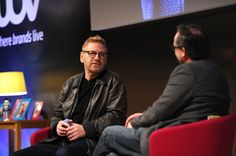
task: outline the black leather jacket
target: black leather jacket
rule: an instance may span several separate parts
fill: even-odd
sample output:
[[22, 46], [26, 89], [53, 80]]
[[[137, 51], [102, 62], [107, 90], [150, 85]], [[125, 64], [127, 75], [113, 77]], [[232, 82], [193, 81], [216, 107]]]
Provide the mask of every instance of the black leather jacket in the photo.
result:
[[[93, 141], [97, 141], [104, 128], [111, 125], [123, 125], [126, 119], [127, 105], [126, 91], [124, 86], [119, 77], [116, 73], [109, 71], [105, 71], [105, 73], [96, 80], [88, 106], [84, 115], [83, 122], [82, 124], [86, 132], [86, 137], [90, 145]], [[62, 87], [60, 92], [58, 101], [51, 121], [51, 126], [53, 138], [57, 138], [58, 136], [56, 132], [56, 126], [59, 121], [67, 118], [70, 119], [75, 109], [78, 99], [78, 93], [82, 78], [84, 77], [84, 73], [80, 73], [70, 78], [66, 81]]]

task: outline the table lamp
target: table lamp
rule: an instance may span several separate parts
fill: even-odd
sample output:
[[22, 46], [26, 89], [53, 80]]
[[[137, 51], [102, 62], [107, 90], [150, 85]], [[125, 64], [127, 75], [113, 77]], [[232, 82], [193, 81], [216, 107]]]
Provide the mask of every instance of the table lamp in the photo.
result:
[[[0, 72], [0, 96], [16, 96], [23, 95], [27, 94], [27, 93], [24, 76], [23, 72], [17, 72], [13, 71], [15, 72]], [[3, 104], [3, 117], [4, 121], [9, 121], [9, 118], [11, 110], [11, 106], [9, 101], [6, 97]], [[5, 116], [4, 114], [5, 112]]]

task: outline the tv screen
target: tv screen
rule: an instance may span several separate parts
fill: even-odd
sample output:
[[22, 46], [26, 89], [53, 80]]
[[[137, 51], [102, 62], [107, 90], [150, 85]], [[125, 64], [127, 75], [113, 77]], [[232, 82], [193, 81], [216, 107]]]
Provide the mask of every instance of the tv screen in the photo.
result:
[[207, 0], [209, 1], [203, 0], [127, 0], [90, 0], [91, 27], [92, 30], [101, 30], [113, 28], [127, 25], [140, 23], [142, 22], [156, 20], [169, 17], [182, 15], [185, 14], [202, 11], [216, 8], [231, 5], [236, 4], [236, 0]]

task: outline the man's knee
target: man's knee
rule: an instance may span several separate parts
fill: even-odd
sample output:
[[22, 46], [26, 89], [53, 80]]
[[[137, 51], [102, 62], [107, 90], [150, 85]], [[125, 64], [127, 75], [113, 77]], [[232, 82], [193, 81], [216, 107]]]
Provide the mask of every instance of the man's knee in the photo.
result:
[[106, 127], [102, 133], [102, 136], [111, 136], [118, 133], [120, 128], [124, 126], [109, 126], [107, 127]]
[[59, 148], [55, 154], [55, 156], [63, 156], [70, 155], [70, 151], [66, 148]]
[[8, 155], [15, 156], [27, 156], [31, 155], [30, 148], [27, 148], [20, 150], [14, 152], [14, 153]]
[[123, 126], [109, 126], [107, 127], [106, 127], [102, 133], [101, 138], [100, 136], [100, 140], [104, 141], [104, 140], [112, 142], [112, 141], [117, 139], [117, 138], [121, 137], [124, 132], [123, 130], [126, 128]]

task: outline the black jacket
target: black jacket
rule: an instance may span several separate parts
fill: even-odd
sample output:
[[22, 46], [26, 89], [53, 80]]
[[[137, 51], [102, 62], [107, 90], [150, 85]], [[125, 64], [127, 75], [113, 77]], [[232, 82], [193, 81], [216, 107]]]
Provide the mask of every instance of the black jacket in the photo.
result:
[[[119, 77], [116, 73], [109, 71], [105, 71], [105, 73], [97, 78], [92, 93], [90, 100], [83, 118], [83, 122], [82, 124], [86, 132], [87, 143], [91, 146], [94, 146], [98, 139], [104, 128], [111, 125], [123, 125], [125, 121], [126, 117], [127, 107], [127, 102], [126, 91], [124, 86]], [[78, 94], [82, 78], [84, 77], [84, 73], [80, 73], [68, 79], [64, 84], [61, 89], [58, 100], [51, 122], [52, 138], [49, 140], [53, 140], [58, 137], [56, 131], [56, 127], [58, 122], [67, 118], [70, 119], [75, 109], [78, 99]]]

